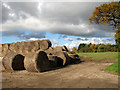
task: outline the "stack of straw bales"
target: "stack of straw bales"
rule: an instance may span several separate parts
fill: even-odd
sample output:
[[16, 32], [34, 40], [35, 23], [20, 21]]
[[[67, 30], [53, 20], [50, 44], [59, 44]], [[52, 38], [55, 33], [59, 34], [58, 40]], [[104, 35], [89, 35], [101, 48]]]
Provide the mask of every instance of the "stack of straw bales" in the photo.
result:
[[71, 64], [75, 63], [79, 63], [80, 61], [80, 59], [78, 55], [74, 54], [70, 54], [66, 46], [58, 46], [54, 48], [53, 49], [52, 44], [50, 40], [38, 40], [36, 41], [21, 42], [6, 44], [2, 44], [2, 56], [4, 57], [2, 61], [4, 68], [5, 66], [6, 71], [23, 70], [25, 69], [30, 72], [41, 72], [51, 70], [54, 68], [61, 67]]

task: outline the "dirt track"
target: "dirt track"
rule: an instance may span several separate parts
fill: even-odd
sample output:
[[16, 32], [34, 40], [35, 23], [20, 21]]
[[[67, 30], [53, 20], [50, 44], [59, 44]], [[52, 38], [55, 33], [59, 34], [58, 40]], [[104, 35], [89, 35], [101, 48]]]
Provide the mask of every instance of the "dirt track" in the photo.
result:
[[109, 72], [104, 72], [104, 69], [112, 63], [99, 63], [89, 62], [85, 62], [83, 63], [72, 65], [67, 66], [67, 67], [55, 70], [42, 73], [33, 73], [25, 71], [16, 71], [11, 73], [9, 72], [3, 72], [2, 75], [2, 84], [3, 88], [118, 88], [118, 76], [113, 74], [107, 73]]

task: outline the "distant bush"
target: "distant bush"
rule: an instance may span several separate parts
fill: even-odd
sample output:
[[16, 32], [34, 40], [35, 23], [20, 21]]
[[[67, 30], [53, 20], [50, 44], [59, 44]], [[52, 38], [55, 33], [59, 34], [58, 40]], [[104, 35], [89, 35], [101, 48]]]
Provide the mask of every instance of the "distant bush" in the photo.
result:
[[111, 45], [109, 42], [107, 45], [103, 44], [90, 44], [92, 43], [88, 44], [83, 44], [83, 43], [79, 45], [77, 49], [77, 47], [73, 47], [72, 49], [72, 53], [76, 53], [77, 51], [77, 53], [82, 52], [118, 52], [120, 47], [118, 46], [120, 45]]

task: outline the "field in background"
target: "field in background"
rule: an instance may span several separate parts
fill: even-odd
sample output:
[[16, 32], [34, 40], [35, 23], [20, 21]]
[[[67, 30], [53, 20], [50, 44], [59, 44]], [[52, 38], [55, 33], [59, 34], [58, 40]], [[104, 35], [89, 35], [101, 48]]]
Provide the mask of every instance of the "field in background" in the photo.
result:
[[96, 61], [105, 62], [105, 61], [108, 62], [113, 62], [113, 63], [118, 61], [118, 52], [100, 52], [98, 53], [78, 53], [79, 56], [83, 57], [83, 59]]
[[86, 60], [84, 61], [89, 61], [102, 62], [111, 63], [115, 63], [111, 65], [106, 68], [105, 71], [112, 72], [118, 74], [119, 73], [120, 75], [120, 72], [118, 68], [119, 68], [118, 65], [119, 67], [118, 63], [119, 65], [120, 63], [117, 62], [120, 61], [119, 56], [120, 58], [120, 54], [117, 52], [100, 52], [98, 53], [78, 53], [78, 55], [84, 59]]

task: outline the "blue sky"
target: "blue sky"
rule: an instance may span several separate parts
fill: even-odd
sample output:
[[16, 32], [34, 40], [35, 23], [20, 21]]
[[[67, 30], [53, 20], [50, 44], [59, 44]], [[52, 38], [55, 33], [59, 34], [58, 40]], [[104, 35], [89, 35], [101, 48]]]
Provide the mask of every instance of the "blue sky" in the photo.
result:
[[[58, 34], [47, 32], [45, 32], [45, 38], [33, 38], [35, 37], [28, 39], [22, 39], [18, 37], [12, 36], [6, 37], [8, 36], [3, 36], [2, 39], [2, 43], [6, 43], [17, 42], [25, 41], [34, 40], [38, 40], [49, 39], [52, 43], [52, 45], [53, 47], [58, 46], [63, 46], [64, 45], [70, 48], [75, 47], [79, 47], [77, 46], [81, 43], [88, 43], [86, 44], [90, 43], [101, 44], [99, 43], [106, 44], [108, 43], [115, 44], [114, 40], [115, 39], [110, 37], [100, 38], [92, 37], [86, 38], [88, 37], [74, 36], [62, 34]], [[27, 34], [25, 35], [30, 35], [28, 34], [32, 32], [29, 31], [23, 31]]]
[[1, 33], [2, 33], [1, 39], [2, 37], [2, 42], [0, 43], [8, 43], [25, 41], [34, 40], [50, 39], [54, 47], [55, 46], [59, 45], [60, 46], [65, 45], [70, 48], [78, 46], [81, 43], [93, 43], [97, 44], [101, 43], [106, 44], [108, 43], [115, 44], [114, 37], [114, 31], [111, 26], [105, 25], [107, 26], [102, 25], [90, 24], [88, 19], [91, 15], [92, 17], [92, 13], [95, 8], [96, 7], [104, 3], [104, 2], [58, 2], [60, 3], [53, 2], [49, 3], [47, 2], [3, 2], [2, 5], [2, 22], [0, 22], [2, 25], [2, 29], [0, 32]]

